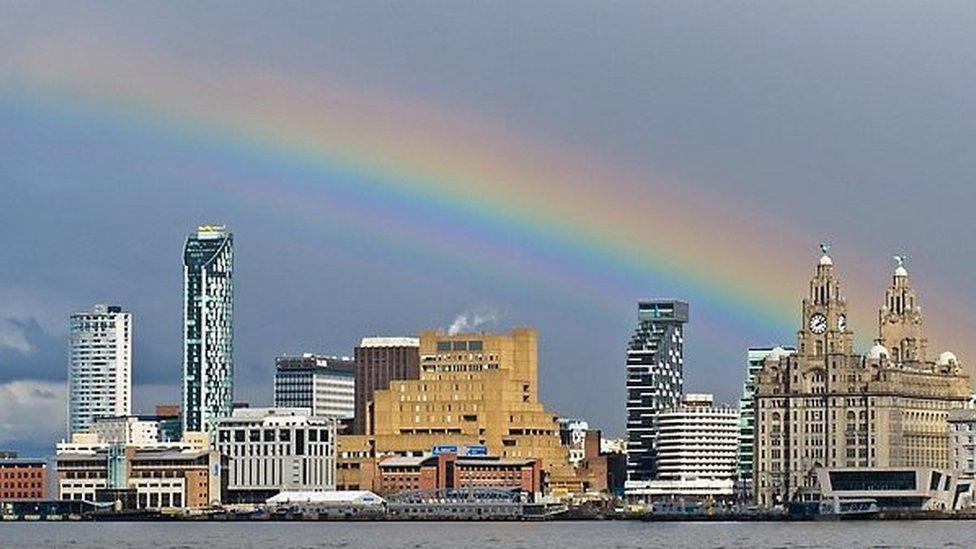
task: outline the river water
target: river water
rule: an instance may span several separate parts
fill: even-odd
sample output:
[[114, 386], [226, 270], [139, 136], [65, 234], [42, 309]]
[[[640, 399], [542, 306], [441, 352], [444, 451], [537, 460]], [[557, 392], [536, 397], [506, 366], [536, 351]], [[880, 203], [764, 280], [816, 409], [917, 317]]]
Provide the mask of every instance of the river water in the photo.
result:
[[822, 547], [837, 548], [860, 547], [976, 547], [976, 521], [940, 521], [716, 523], [651, 523], [616, 521], [590, 521], [586, 522], [504, 523], [395, 523], [391, 522], [357, 523], [239, 522], [56, 523], [0, 522], [0, 548], [127, 548], [131, 547], [228, 549], [235, 548], [429, 548], [462, 549], [472, 548], [511, 549], [550, 547], [559, 549], [598, 548], [620, 549], [660, 547], [748, 547]]

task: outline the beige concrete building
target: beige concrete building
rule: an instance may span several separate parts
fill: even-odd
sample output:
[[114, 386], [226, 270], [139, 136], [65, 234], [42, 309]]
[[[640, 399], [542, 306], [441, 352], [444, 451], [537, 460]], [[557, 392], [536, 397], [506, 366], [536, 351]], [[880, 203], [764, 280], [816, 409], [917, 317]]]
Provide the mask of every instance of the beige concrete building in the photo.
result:
[[795, 355], [768, 357], [758, 374], [756, 390], [756, 446], [754, 475], [757, 503], [769, 506], [793, 500], [815, 499], [819, 493], [818, 470], [822, 468], [856, 468], [921, 467], [950, 469], [949, 411], [963, 406], [969, 398], [969, 380], [951, 353], [945, 353], [935, 362], [927, 358], [927, 342], [922, 333], [922, 316], [916, 295], [900, 258], [880, 311], [878, 339], [867, 355], [854, 354], [853, 333], [847, 322], [847, 307], [832, 261], [825, 249], [803, 302]]
[[[345, 446], [370, 447], [375, 458], [381, 459], [388, 456], [424, 456], [440, 445], [485, 446], [489, 455], [505, 458], [536, 458], [541, 459], [549, 488], [579, 491], [581, 484], [569, 463], [567, 448], [561, 444], [557, 417], [546, 410], [538, 398], [537, 334], [534, 329], [518, 328], [506, 334], [471, 333], [450, 335], [435, 331], [422, 332], [419, 341], [420, 365], [419, 379], [391, 381], [388, 389], [376, 390], [372, 397], [371, 417], [366, 418], [367, 440], [340, 442], [340, 457]], [[353, 471], [340, 470], [340, 477], [348, 484], [355, 484]], [[350, 468], [354, 466], [340, 459], [340, 465]]]

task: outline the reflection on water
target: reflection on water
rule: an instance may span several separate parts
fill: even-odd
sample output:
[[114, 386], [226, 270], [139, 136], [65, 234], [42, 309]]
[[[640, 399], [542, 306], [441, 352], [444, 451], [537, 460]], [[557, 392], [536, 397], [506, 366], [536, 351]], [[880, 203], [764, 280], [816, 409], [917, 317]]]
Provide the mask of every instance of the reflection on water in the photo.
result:
[[502, 523], [122, 523], [0, 523], [0, 547], [57, 548], [85, 548], [130, 547], [227, 549], [236, 548], [353, 548], [364, 547], [420, 549], [425, 548], [464, 549], [470, 548], [515, 549], [541, 547], [564, 549], [582, 548], [709, 547], [967, 547], [976, 547], [976, 521], [834, 522], [793, 523], [658, 523], [593, 522]]

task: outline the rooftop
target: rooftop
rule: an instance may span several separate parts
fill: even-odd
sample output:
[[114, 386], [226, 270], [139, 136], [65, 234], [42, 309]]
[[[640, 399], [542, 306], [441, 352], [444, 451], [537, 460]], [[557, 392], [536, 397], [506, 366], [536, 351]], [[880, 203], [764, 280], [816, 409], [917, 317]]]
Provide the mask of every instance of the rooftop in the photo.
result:
[[284, 491], [267, 500], [267, 504], [296, 503], [344, 503], [359, 502], [381, 504], [385, 500], [371, 491], [359, 490], [351, 491]]
[[414, 337], [365, 337], [361, 339], [360, 347], [364, 348], [387, 347], [419, 347], [419, 339]]

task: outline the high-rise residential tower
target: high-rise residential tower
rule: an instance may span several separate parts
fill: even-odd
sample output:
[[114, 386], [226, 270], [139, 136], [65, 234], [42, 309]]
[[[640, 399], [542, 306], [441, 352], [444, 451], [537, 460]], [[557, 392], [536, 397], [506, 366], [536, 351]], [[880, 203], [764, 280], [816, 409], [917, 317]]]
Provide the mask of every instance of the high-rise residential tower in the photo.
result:
[[341, 419], [353, 419], [355, 410], [354, 402], [355, 388], [355, 361], [349, 357], [322, 356], [304, 352], [301, 356], [280, 356], [276, 358], [276, 368], [274, 384], [274, 396], [275, 408], [309, 408], [313, 416]]
[[95, 417], [125, 415], [131, 414], [132, 319], [131, 313], [123, 311], [121, 307], [98, 304], [88, 311], [71, 314], [69, 324], [70, 337], [68, 435], [88, 429]]
[[671, 300], [651, 300], [638, 302], [638, 325], [627, 349], [627, 464], [628, 480], [634, 481], [653, 480], [656, 474], [655, 451], [657, 413], [677, 406], [683, 390], [683, 337], [684, 325], [688, 320], [689, 307], [686, 302]]
[[183, 431], [212, 431], [216, 420], [231, 415], [233, 403], [233, 237], [225, 226], [202, 226], [188, 237], [184, 251], [184, 306], [183, 413]]

